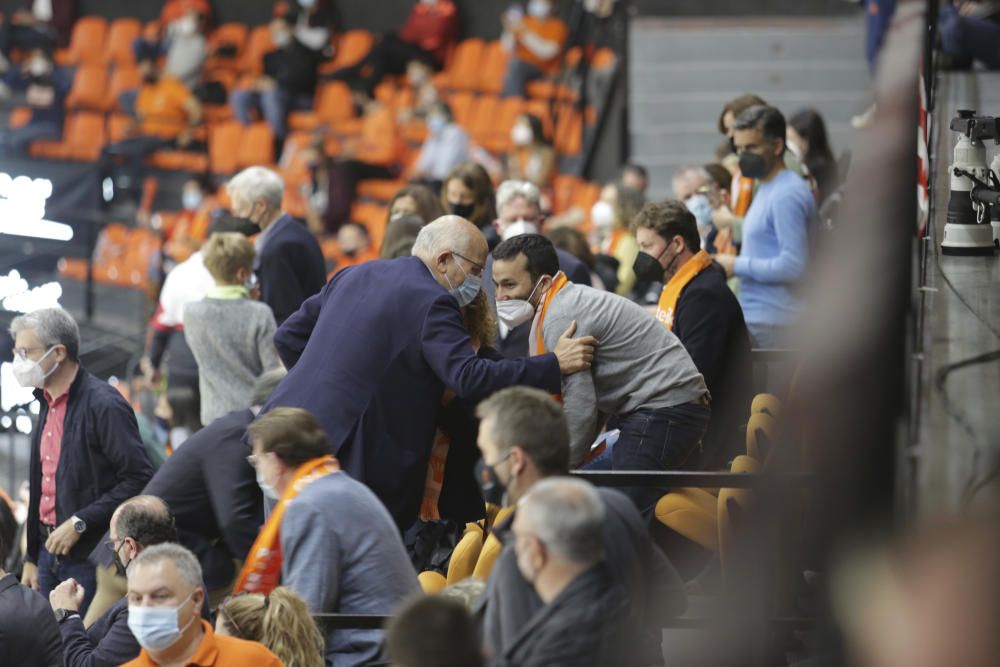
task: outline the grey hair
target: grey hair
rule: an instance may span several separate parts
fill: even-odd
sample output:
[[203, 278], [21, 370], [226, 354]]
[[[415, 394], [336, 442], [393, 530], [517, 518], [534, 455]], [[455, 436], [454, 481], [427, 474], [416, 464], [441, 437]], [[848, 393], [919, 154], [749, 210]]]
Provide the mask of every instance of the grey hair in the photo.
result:
[[251, 393], [251, 406], [263, 406], [276, 388], [287, 375], [287, 370], [282, 366], [266, 371], [259, 376], [255, 381]]
[[458, 223], [465, 219], [452, 215], [447, 215], [439, 218], [421, 228], [417, 235], [411, 251], [412, 255], [424, 258], [431, 258], [443, 252], [450, 251], [455, 251], [459, 241], [459, 233], [460, 227]]
[[588, 565], [598, 562], [603, 556], [604, 547], [603, 528], [605, 510], [599, 495], [592, 485], [584, 481], [565, 477], [557, 477], [543, 480], [535, 485], [519, 503], [518, 510], [527, 520], [536, 537], [551, 551], [561, 558], [580, 565]]
[[231, 198], [238, 196], [242, 199], [253, 201], [259, 198], [264, 200], [271, 209], [280, 209], [284, 194], [285, 185], [280, 175], [269, 169], [259, 166], [253, 166], [245, 169], [231, 178], [226, 186], [227, 192]]
[[447, 586], [437, 594], [443, 597], [459, 601], [471, 612], [476, 608], [486, 588], [486, 583], [482, 580], [475, 577], [468, 577], [468, 578]]
[[63, 309], [58, 307], [37, 310], [14, 318], [10, 327], [10, 332], [13, 338], [22, 330], [33, 330], [40, 343], [47, 349], [60, 344], [65, 346], [70, 360], [77, 361], [79, 356], [80, 338], [79, 327], [71, 315]]
[[496, 192], [496, 206], [498, 211], [516, 198], [521, 197], [525, 199], [528, 203], [537, 207], [541, 208], [541, 194], [539, 188], [532, 183], [527, 181], [515, 180], [507, 180], [500, 184]]
[[165, 561], [172, 562], [183, 580], [197, 588], [203, 586], [202, 568], [198, 560], [190, 550], [180, 544], [167, 542], [151, 546], [142, 550], [134, 561], [130, 561], [133, 565], [129, 569], [129, 578], [131, 578], [137, 570], [137, 566], [144, 565], [151, 565]]
[[686, 165], [675, 171], [672, 178], [674, 181], [696, 177], [701, 179], [706, 182], [712, 180], [711, 176], [706, 169], [700, 166]]

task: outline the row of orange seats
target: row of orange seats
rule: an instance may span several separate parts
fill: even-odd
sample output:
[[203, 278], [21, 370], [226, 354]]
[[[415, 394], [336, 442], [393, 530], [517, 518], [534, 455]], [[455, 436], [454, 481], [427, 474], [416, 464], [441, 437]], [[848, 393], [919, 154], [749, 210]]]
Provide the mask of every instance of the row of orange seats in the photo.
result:
[[[131, 228], [119, 223], [110, 223], [100, 232], [93, 255], [93, 270], [95, 282], [147, 290], [150, 286], [150, 272], [155, 254], [160, 250], [162, 241], [157, 233], [151, 230], [142, 228]], [[86, 279], [87, 266], [85, 259], [75, 258], [64, 258], [59, 261], [58, 270], [62, 276], [78, 280]]]

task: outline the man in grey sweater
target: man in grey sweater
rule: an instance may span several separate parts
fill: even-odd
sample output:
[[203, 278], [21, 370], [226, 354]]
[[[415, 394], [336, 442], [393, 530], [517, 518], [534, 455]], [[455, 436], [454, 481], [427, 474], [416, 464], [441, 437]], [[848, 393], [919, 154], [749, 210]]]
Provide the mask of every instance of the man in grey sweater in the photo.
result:
[[[274, 552], [273, 545], [260, 542], [276, 520], [280, 524], [280, 581], [304, 599], [312, 613], [392, 615], [404, 600], [421, 592], [419, 583], [392, 517], [377, 496], [364, 485], [340, 470], [321, 425], [307, 411], [296, 408], [275, 408], [249, 426], [253, 454], [249, 459], [257, 470], [258, 482], [267, 498], [285, 503], [283, 514], [277, 505], [247, 559], [250, 566], [265, 547]], [[383, 640], [382, 630], [326, 630], [326, 667], [354, 667], [380, 660]]]
[[[610, 454], [589, 461], [588, 467], [622, 470], [659, 470], [697, 468], [702, 439], [710, 419], [709, 397], [705, 382], [679, 340], [637, 304], [617, 295], [570, 283], [559, 270], [558, 257], [550, 241], [540, 235], [526, 234], [505, 240], [493, 252], [498, 318], [511, 328], [532, 319], [529, 347], [532, 356], [552, 348], [559, 336], [574, 320], [577, 324], [577, 334], [595, 336], [599, 342], [592, 369], [563, 378], [562, 398], [570, 433], [570, 465], [577, 468], [587, 460], [592, 442], [605, 425], [621, 432]], [[648, 517], [664, 489], [643, 487], [622, 489]]]

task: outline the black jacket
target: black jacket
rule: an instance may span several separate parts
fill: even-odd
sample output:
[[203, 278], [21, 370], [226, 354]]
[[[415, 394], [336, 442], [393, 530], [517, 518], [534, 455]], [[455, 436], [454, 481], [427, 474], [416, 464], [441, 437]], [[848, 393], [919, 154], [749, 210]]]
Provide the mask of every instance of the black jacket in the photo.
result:
[[21, 585], [11, 573], [0, 577], [0, 665], [23, 667], [62, 667], [62, 645], [52, 608], [42, 596], [29, 588]]
[[249, 449], [243, 440], [246, 429], [253, 419], [251, 410], [239, 410], [225, 415], [191, 436], [156, 472], [142, 493], [160, 497], [167, 502], [174, 516], [180, 541], [196, 553], [203, 564], [206, 583], [213, 589], [227, 575], [232, 581], [232, 560], [244, 560], [263, 522], [262, 494], [256, 482], [254, 470], [246, 461]]
[[527, 619], [520, 631], [507, 649], [494, 660], [493, 667], [602, 667], [609, 665], [632, 667], [647, 664], [631, 653], [636, 644], [630, 641], [631, 630], [624, 595], [616, 586], [606, 564], [601, 562], [578, 576], [558, 596]]
[[125, 663], [137, 657], [142, 649], [127, 625], [128, 611], [128, 602], [126, 597], [117, 602], [89, 628], [85, 628], [82, 619], [77, 616], [66, 619], [59, 626], [64, 649], [64, 667], [108, 667]]
[[261, 287], [261, 300], [269, 305], [279, 326], [291, 315], [296, 312], [306, 299], [318, 293], [326, 283], [325, 264], [321, 250], [314, 236], [304, 225], [286, 214], [271, 224], [275, 227], [267, 237], [261, 250], [257, 274]]
[[317, 81], [317, 54], [293, 38], [292, 42], [286, 48], [276, 49], [264, 55], [263, 62], [263, 71], [269, 77], [275, 80], [279, 88], [294, 95], [313, 95]]
[[[87, 528], [69, 554], [70, 559], [80, 561], [86, 559], [108, 529], [111, 515], [122, 502], [138, 494], [152, 476], [153, 469], [138, 431], [135, 415], [130, 405], [114, 387], [90, 374], [81, 366], [69, 391], [56, 479], [56, 515], [57, 527], [74, 515], [87, 523]], [[40, 439], [49, 409], [42, 390], [36, 390], [35, 395], [41, 406], [37, 427], [33, 435], [30, 459], [30, 497], [27, 521], [27, 562], [37, 563], [39, 548], [45, 541], [41, 539], [39, 507], [41, 495]]]
[[751, 395], [751, 379], [750, 339], [740, 304], [728, 286], [721, 268], [714, 265], [702, 271], [685, 286], [678, 299], [673, 328], [673, 332], [682, 343], [703, 376], [712, 398], [712, 418], [703, 444], [702, 469], [726, 469], [730, 460], [743, 451], [743, 443], [738, 433], [739, 424], [744, 423], [750, 407]]

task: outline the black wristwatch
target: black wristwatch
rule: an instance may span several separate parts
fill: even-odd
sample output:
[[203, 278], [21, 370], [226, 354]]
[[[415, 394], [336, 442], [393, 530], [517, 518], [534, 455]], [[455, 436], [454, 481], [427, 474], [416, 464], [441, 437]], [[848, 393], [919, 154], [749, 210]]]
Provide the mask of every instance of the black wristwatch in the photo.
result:
[[57, 624], [60, 624], [67, 619], [73, 616], [79, 616], [79, 612], [75, 610], [70, 610], [59, 608], [54, 610], [54, 613]]
[[73, 522], [73, 527], [76, 533], [81, 534], [85, 532], [87, 528], [87, 523], [78, 517], [74, 516], [70, 518]]

